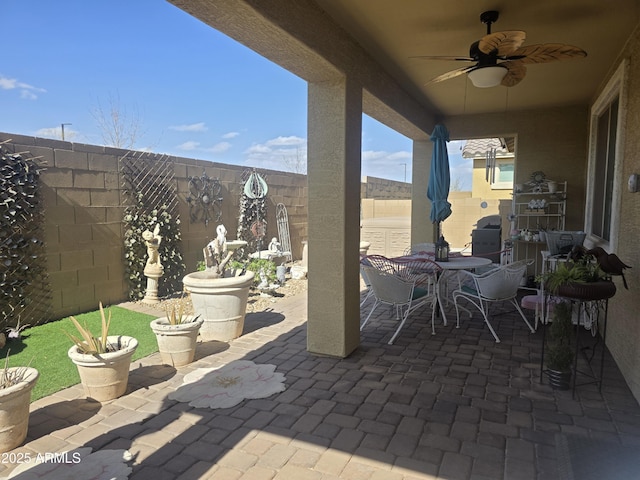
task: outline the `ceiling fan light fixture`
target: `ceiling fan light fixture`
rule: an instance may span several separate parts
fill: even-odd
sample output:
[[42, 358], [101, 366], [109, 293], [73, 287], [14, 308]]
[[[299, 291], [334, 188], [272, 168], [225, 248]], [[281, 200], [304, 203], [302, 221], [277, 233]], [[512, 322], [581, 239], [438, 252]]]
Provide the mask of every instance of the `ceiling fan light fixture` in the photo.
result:
[[491, 66], [478, 67], [468, 72], [468, 76], [474, 86], [480, 88], [488, 88], [500, 85], [503, 79], [506, 75], [508, 71], [506, 67], [499, 65]]

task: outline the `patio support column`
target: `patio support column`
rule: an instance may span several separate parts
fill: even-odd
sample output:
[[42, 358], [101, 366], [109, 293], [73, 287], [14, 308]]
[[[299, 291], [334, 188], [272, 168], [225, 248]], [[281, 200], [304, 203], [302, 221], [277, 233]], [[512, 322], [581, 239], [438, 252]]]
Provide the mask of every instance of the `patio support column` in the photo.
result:
[[362, 106], [362, 90], [360, 85], [345, 77], [332, 81], [309, 84], [308, 107], [308, 156], [307, 167], [308, 189], [308, 226], [309, 236], [307, 349], [312, 353], [343, 358], [348, 356], [360, 343], [359, 278], [360, 198]]
[[412, 177], [411, 238], [411, 244], [427, 242], [435, 242], [436, 238], [436, 226], [430, 222], [430, 215], [431, 203], [426, 195], [428, 185], [432, 154], [434, 144], [430, 140], [413, 142]]

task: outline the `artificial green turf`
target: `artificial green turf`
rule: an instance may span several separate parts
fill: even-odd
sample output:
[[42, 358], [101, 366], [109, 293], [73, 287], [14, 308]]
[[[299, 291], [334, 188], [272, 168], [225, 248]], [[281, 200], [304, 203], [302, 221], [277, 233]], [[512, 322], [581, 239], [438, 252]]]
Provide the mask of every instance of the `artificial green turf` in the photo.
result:
[[[40, 376], [32, 393], [32, 401], [51, 394], [80, 382], [77, 368], [67, 356], [67, 352], [73, 344], [64, 331], [77, 335], [77, 331], [69, 318], [60, 320], [26, 329], [22, 333], [22, 339], [9, 342], [0, 351], [0, 358], [4, 359], [10, 348], [9, 366], [26, 366], [32, 358], [31, 365], [39, 371]], [[112, 320], [109, 335], [126, 335], [136, 338], [139, 344], [133, 357], [134, 361], [157, 351], [157, 342], [149, 324], [155, 317], [114, 306], [105, 309], [106, 314], [111, 311]], [[100, 311], [96, 311], [74, 316], [82, 324], [86, 321], [93, 334], [99, 336], [101, 327]]]

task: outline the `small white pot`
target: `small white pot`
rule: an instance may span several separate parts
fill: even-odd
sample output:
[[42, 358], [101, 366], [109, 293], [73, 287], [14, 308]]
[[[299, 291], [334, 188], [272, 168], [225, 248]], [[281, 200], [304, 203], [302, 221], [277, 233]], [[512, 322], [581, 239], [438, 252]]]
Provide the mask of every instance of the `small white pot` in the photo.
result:
[[107, 336], [109, 343], [121, 346], [119, 350], [102, 354], [87, 354], [81, 353], [75, 344], [68, 351], [69, 357], [77, 367], [85, 393], [88, 397], [101, 402], [117, 398], [124, 394], [127, 388], [131, 358], [138, 345], [138, 341], [134, 337], [124, 336]]
[[204, 321], [201, 317], [192, 322], [193, 316], [189, 316], [186, 322], [172, 326], [166, 316], [153, 320], [150, 325], [152, 330], [155, 334], [163, 363], [171, 366], [178, 367], [186, 365], [192, 362], [194, 358], [197, 344], [197, 339], [199, 331]]
[[26, 372], [23, 380], [15, 385], [4, 389], [0, 389], [0, 452], [7, 452], [21, 445], [25, 439], [27, 434], [29, 420], [31, 392], [39, 376], [39, 372], [35, 368], [29, 367], [10, 367], [8, 371], [14, 371], [20, 368], [24, 368]]

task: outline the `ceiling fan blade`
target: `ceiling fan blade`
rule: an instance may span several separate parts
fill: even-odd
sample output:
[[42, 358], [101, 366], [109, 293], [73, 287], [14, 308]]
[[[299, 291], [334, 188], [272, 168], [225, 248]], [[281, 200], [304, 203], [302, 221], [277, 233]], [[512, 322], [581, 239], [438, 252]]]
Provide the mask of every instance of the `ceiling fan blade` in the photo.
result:
[[438, 60], [455, 61], [459, 61], [476, 62], [473, 58], [468, 57], [452, 56], [412, 56], [408, 58], [414, 59], [429, 60]]
[[507, 59], [513, 59], [525, 64], [539, 63], [543, 63], [580, 57], [586, 57], [587, 53], [580, 48], [571, 45], [550, 43], [546, 44], [531, 45], [518, 48], [509, 55]]
[[432, 79], [424, 85], [429, 85], [433, 83], [436, 83], [450, 79], [464, 74], [476, 67], [476, 65], [472, 65], [474, 66], [465, 67], [445, 73]]
[[503, 31], [501, 32], [497, 32], [486, 35], [479, 40], [478, 49], [485, 54], [489, 54], [495, 51], [498, 56], [506, 56], [511, 54], [522, 45], [526, 37], [526, 33], [523, 31]]
[[526, 67], [519, 61], [509, 61], [498, 64], [507, 68], [507, 73], [500, 84], [507, 87], [511, 87], [517, 84], [525, 77], [526, 73]]

